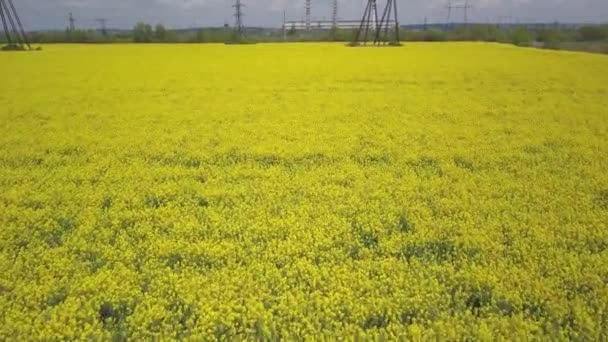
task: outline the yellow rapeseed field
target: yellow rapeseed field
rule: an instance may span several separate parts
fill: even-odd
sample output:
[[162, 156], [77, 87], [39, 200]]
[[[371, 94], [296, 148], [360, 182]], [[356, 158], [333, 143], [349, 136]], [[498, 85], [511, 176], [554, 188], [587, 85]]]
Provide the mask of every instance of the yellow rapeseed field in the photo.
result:
[[0, 315], [0, 340], [266, 340], [402, 339], [421, 340], [505, 339], [608, 340], [608, 57], [477, 43], [420, 43], [397, 48], [347, 48], [340, 44], [190, 45], [51, 45], [36, 53], [0, 53]]

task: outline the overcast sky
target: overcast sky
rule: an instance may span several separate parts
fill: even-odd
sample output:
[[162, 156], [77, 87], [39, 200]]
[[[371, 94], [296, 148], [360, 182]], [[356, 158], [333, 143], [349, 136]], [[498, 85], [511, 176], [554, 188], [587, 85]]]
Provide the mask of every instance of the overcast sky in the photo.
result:
[[[13, 0], [25, 24], [28, 29], [64, 29], [67, 25], [67, 12], [73, 12], [77, 20], [77, 26], [81, 28], [96, 27], [95, 18], [110, 18], [108, 26], [115, 28], [131, 28], [138, 21], [161, 23], [173, 28], [180, 28], [223, 25], [226, 21], [232, 24], [232, 0]], [[469, 0], [475, 7], [469, 11], [469, 21], [498, 22], [529, 22], [533, 21], [586, 22], [608, 22], [608, 0]], [[304, 18], [304, 0], [243, 0], [246, 5], [245, 25], [252, 26], [279, 27], [282, 23], [283, 9], [287, 12], [287, 20], [295, 20]], [[448, 0], [398, 0], [401, 24], [410, 24], [423, 23], [425, 15], [430, 22], [442, 23], [446, 21], [447, 12], [445, 6]], [[339, 18], [344, 19], [360, 19], [366, 0], [339, 0]], [[312, 0], [312, 17], [318, 19], [331, 18], [331, 0]], [[462, 20], [463, 12], [455, 10], [453, 14], [454, 21]], [[378, 0], [381, 7], [386, 0]], [[452, 0], [455, 4], [460, 0]]]

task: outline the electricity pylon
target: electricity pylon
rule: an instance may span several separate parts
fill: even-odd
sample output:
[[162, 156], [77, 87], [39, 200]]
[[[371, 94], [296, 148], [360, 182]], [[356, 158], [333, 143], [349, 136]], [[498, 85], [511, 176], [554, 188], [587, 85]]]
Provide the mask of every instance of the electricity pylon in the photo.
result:
[[366, 8], [354, 40], [350, 45], [355, 46], [366, 45], [371, 40], [370, 31], [373, 35], [373, 45], [378, 46], [396, 46], [401, 45], [400, 40], [400, 30], [398, 18], [398, 13], [397, 0], [387, 0], [381, 19], [378, 19], [377, 4], [377, 0], [368, 0]]
[[2, 21], [5, 37], [7, 41], [7, 45], [2, 49], [7, 50], [32, 50], [27, 36], [12, 0], [0, 0], [0, 17]]

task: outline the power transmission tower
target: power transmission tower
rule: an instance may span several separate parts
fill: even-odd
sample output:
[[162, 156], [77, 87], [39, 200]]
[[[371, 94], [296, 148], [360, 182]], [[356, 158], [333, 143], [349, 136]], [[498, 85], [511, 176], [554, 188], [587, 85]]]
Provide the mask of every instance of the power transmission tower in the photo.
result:
[[234, 18], [235, 16], [235, 28], [234, 26], [235, 34], [235, 40], [236, 42], [240, 42], [242, 38], [244, 32], [243, 17], [244, 17], [243, 8], [245, 5], [240, 1], [242, 0], [236, 0], [234, 5], [231, 7], [234, 7], [235, 11]]
[[309, 31], [310, 31], [311, 27], [311, 0], [306, 0], [305, 11], [306, 9], [306, 30]]
[[0, 0], [0, 17], [2, 21], [4, 32], [8, 45], [3, 48], [5, 50], [31, 50], [30, 44], [22, 24], [12, 0]]
[[368, 41], [368, 33], [372, 30], [375, 32], [377, 29], [378, 14], [377, 13], [377, 5], [376, 0], [368, 0], [359, 28], [356, 34], [352, 45], [356, 46], [362, 44], [366, 45]]
[[338, 0], [333, 0], [332, 13], [332, 24], [331, 35], [333, 40], [337, 39], [338, 21]]
[[[400, 40], [399, 26], [398, 15], [397, 0], [388, 0], [386, 5], [381, 19], [377, 26], [376, 36], [374, 42], [375, 45], [401, 45]], [[391, 25], [391, 16], [394, 16], [394, 35], [392, 38], [390, 31], [392, 31], [390, 27]]]
[[452, 10], [457, 9], [461, 9], [463, 10], [464, 18], [464, 23], [468, 25], [468, 12], [470, 8], [471, 10], [474, 6], [469, 3], [469, 0], [465, 0], [463, 4], [458, 5], [454, 5], [451, 0], [448, 0], [446, 7], [448, 12], [447, 17], [446, 23], [446, 27], [449, 27], [451, 24], [451, 18]]
[[334, 0], [333, 2], [332, 13], [332, 26], [335, 28], [337, 28], [338, 20], [338, 13], [339, 7], [338, 0]]
[[95, 21], [97, 21], [99, 25], [99, 31], [101, 32], [102, 36], [106, 36], [108, 34], [107, 27], [107, 23], [109, 20], [110, 19], [103, 18], [95, 19]]
[[447, 11], [446, 27], [450, 26], [451, 14], [453, 7], [451, 0], [448, 0], [446, 7]]
[[468, 10], [473, 8], [473, 7], [470, 3], [469, 5], [469, 0], [465, 0], [464, 5], [462, 6], [464, 13], [464, 21], [465, 25], [468, 25]]
[[241, 0], [236, 0], [235, 4], [232, 6], [235, 8], [235, 12], [234, 17], [235, 15], [235, 30], [240, 34], [238, 35], [242, 34], [243, 30], [243, 17], [244, 15], [243, 10], [244, 4], [241, 3]]
[[72, 12], [70, 12], [68, 16], [69, 26], [69, 30], [71, 31], [75, 31], [75, 21], [76, 21], [74, 17]]
[[[401, 45], [400, 38], [398, 15], [397, 0], [387, 0], [381, 19], [378, 21], [377, 0], [368, 0], [368, 2], [358, 30], [355, 36], [355, 40], [351, 44], [351, 46], [367, 45], [370, 30], [373, 30], [374, 34], [373, 44], [377, 46], [384, 46], [388, 45], [395, 46]], [[394, 28], [390, 27], [394, 24]]]

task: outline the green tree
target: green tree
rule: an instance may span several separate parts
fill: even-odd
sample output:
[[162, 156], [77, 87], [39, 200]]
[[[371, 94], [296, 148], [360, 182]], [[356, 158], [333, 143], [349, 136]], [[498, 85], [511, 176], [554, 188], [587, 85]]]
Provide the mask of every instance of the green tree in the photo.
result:
[[137, 23], [133, 30], [133, 38], [135, 42], [142, 43], [147, 43], [152, 42], [154, 37], [154, 33], [152, 28], [151, 25], [142, 22], [138, 22], [140, 23]]
[[562, 30], [557, 29], [547, 28], [548, 29], [543, 29], [536, 32], [536, 40], [541, 43], [542, 43], [545, 48], [552, 49], [560, 49], [561, 42], [565, 40], [565, 35]]
[[579, 29], [580, 40], [585, 41], [600, 41], [608, 38], [608, 26], [584, 26]]
[[196, 32], [195, 41], [198, 42], [206, 42], [207, 39], [205, 30], [201, 29], [200, 29]]
[[512, 44], [519, 46], [530, 46], [532, 43], [532, 37], [529, 31], [529, 30], [524, 27], [519, 27], [515, 29], [510, 33], [510, 39]]
[[168, 36], [166, 28], [161, 24], [157, 24], [155, 28], [155, 37], [157, 41], [162, 42], [167, 41], [167, 36]]

